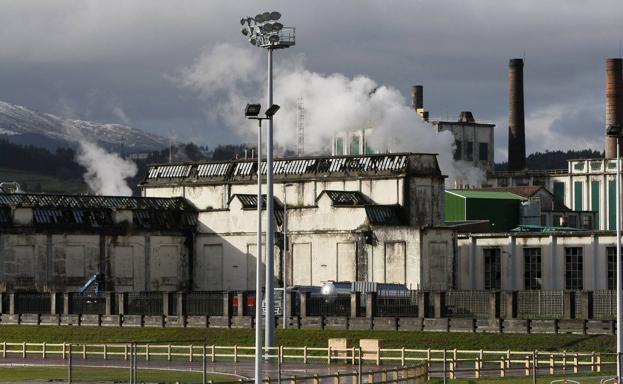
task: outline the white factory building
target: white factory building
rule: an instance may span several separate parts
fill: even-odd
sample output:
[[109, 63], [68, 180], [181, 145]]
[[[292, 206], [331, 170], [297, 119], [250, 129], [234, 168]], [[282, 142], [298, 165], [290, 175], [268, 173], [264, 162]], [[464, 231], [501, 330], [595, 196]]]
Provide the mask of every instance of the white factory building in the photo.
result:
[[[295, 158], [275, 161], [275, 218], [278, 232], [275, 254], [280, 256], [276, 263], [276, 279], [281, 280], [281, 258], [283, 245], [283, 206], [287, 204], [287, 226], [288, 247], [286, 266], [288, 285], [319, 285], [327, 281], [369, 281], [405, 284], [414, 289], [450, 289], [452, 284], [454, 230], [443, 227], [443, 200], [444, 180], [434, 154], [405, 154]], [[246, 290], [255, 287], [256, 223], [257, 193], [256, 160], [153, 165], [141, 185], [144, 197], [184, 197], [199, 210], [193, 265], [193, 290]]]

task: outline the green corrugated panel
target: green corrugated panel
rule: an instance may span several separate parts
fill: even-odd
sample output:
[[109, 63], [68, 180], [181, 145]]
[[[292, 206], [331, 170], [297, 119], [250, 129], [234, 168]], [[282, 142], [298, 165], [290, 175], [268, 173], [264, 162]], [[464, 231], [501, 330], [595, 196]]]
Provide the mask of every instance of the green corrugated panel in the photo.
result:
[[554, 195], [555, 197], [559, 203], [564, 205], [565, 203], [565, 183], [556, 181], [553, 183]]
[[615, 230], [616, 228], [616, 184], [615, 180], [609, 180], [608, 183], [608, 226], [609, 230]]
[[467, 199], [466, 220], [489, 220], [493, 231], [497, 232], [508, 231], [518, 226], [520, 221], [519, 213], [520, 207], [520, 200], [514, 199]]
[[574, 210], [578, 211], [582, 211], [583, 209], [583, 193], [582, 182], [580, 181], [575, 181], [574, 184]]
[[446, 190], [445, 197], [445, 221], [461, 221], [466, 220], [465, 213], [465, 199], [461, 197], [454, 194], [449, 193]]
[[488, 199], [516, 200], [528, 200], [513, 193], [507, 192], [483, 191], [475, 190], [449, 190], [445, 192], [447, 193], [463, 197], [463, 198]]
[[596, 180], [592, 180], [594, 181], [591, 181], [591, 210], [596, 212], [596, 217], [595, 228], [599, 228], [599, 219], [600, 197], [600, 182]]

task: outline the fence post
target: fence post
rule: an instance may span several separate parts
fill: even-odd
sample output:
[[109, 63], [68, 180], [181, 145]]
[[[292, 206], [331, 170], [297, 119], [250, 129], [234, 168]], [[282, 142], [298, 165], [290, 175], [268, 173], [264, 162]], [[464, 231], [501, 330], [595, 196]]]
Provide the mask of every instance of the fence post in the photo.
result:
[[26, 358], [27, 353], [26, 350], [26, 344], [24, 341], [22, 344], [22, 357], [25, 358]]
[[320, 381], [318, 377], [318, 374], [314, 374], [313, 379], [313, 383], [316, 384], [320, 384]]
[[192, 343], [189, 347], [189, 361], [192, 362], [193, 362], [193, 355], [194, 349]]
[[356, 318], [360, 316], [359, 310], [360, 292], [351, 292], [350, 295], [350, 317], [352, 318]]
[[562, 359], [563, 359], [562, 363], [563, 367], [563, 371], [567, 372], [567, 354], [566, 350], [563, 350], [563, 355]]
[[457, 349], [454, 349], [453, 351], [453, 355], [451, 363], [451, 366], [450, 379], [456, 379], [456, 373], [457, 355]]
[[576, 352], [574, 356], [573, 363], [573, 373], [578, 373], [578, 353]]
[[150, 351], [149, 344], [146, 344], [145, 348], [146, 350], [146, 359], [144, 360], [149, 361], [149, 353]]
[[593, 292], [591, 291], [582, 291], [581, 295], [581, 301], [583, 317], [586, 321], [593, 318]]
[[215, 344], [211, 345], [211, 361], [212, 363], [215, 362], [215, 345], [213, 345]]
[[177, 306], [177, 316], [181, 318], [181, 317], [186, 315], [184, 308], [185, 294], [184, 292], [179, 292], [176, 294]]
[[374, 383], [374, 375], [373, 371], [369, 370], [368, 373], [368, 383]]
[[[64, 341], [62, 344], [62, 359], [66, 359], [66, 344]], [[7, 347], [3, 348], [6, 349], [6, 348]], [[5, 357], [4, 355], [3, 357]]]
[[223, 316], [226, 317], [230, 317], [231, 313], [230, 308], [231, 307], [230, 292], [223, 292]]
[[328, 346], [327, 349], [327, 364], [331, 365], [331, 346]]
[[127, 312], [127, 292], [122, 292], [124, 293], [118, 293], [117, 297], [118, 303], [117, 308], [119, 316], [120, 315], [125, 315]]
[[207, 374], [206, 352], [206, 346], [205, 343], [202, 347], [202, 384], [206, 384]]
[[376, 312], [376, 292], [370, 292], [366, 293], [366, 317], [368, 318], [372, 318], [375, 316]]
[[533, 354], [532, 376], [532, 384], [536, 384], [536, 380], [538, 360], [538, 351], [535, 350]]
[[104, 360], [107, 360], [107, 344], [104, 344]]
[[334, 379], [334, 383], [336, 384], [340, 384], [340, 375], [339, 371], [337, 372], [336, 373]]
[[310, 293], [308, 292], [299, 292], [299, 299], [300, 307], [299, 305], [300, 311], [300, 316], [303, 318], [307, 317], [309, 313], [308, 303], [309, 301]]
[[65, 315], [69, 315], [70, 313], [70, 294], [66, 292], [64, 293], [63, 294], [63, 314]]
[[[237, 345], [234, 345], [234, 361], [235, 363], [238, 362], [238, 349]], [[271, 353], [268, 350], [267, 349], [267, 354]]]
[[111, 292], [104, 292], [105, 306], [105, 315], [112, 315], [112, 307], [113, 309], [112, 297], [113, 297]]
[[445, 316], [445, 292], [438, 291], [433, 293], [434, 313], [434, 317], [437, 318], [441, 318]]
[[68, 357], [68, 384], [71, 384], [72, 382], [72, 363], [71, 348], [71, 344], [69, 344], [68, 347], [69, 354]]
[[500, 377], [505, 377], [506, 365], [505, 361], [505, 357], [501, 357], [500, 364]]
[[82, 352], [83, 358], [83, 360], [86, 360], [87, 359], [87, 355], [86, 344], [81, 345], [83, 346]]
[[505, 318], [510, 319], [517, 318], [517, 292], [513, 291], [505, 291], [504, 294]]
[[596, 370], [595, 364], [596, 364], [595, 356], [595, 352], [592, 352], [591, 355], [591, 372], [595, 372]]
[[552, 375], [554, 375], [555, 369], [555, 362], [553, 354], [550, 354], [549, 370], [549, 374]]
[[418, 318], [426, 318], [428, 314], [426, 312], [427, 307], [428, 309], [429, 303], [429, 292], [421, 291], [417, 291], [417, 296], [418, 314]]
[[308, 360], [307, 346], [304, 346], [303, 353], [303, 360], [304, 364], [307, 364]]
[[[404, 345], [401, 349], [401, 365], [404, 366], [405, 366], [405, 349]], [[379, 352], [380, 354], [380, 351]]]
[[245, 299], [244, 301], [245, 294], [242, 292], [237, 292], [236, 294], [238, 303], [237, 310], [235, 315], [240, 317], [244, 316]]
[[124, 344], [124, 360], [128, 361], [128, 348], [127, 344]]
[[601, 355], [598, 353], [596, 357], [597, 359], [597, 372], [601, 372]]
[[167, 361], [171, 361], [171, 344], [168, 344], [167, 349]]
[[476, 360], [475, 364], [474, 375], [475, 379], [479, 379], [480, 377], [480, 367], [481, 361], [480, 357], [477, 357]]
[[45, 360], [46, 358], [46, 342], [43, 342], [42, 345], [42, 359]]
[[170, 315], [169, 300], [169, 292], [162, 292], [162, 311], [164, 316], [168, 316]]
[[384, 368], [381, 373], [381, 382], [383, 383], [387, 383], [388, 376], [387, 374], [387, 370], [388, 369]]

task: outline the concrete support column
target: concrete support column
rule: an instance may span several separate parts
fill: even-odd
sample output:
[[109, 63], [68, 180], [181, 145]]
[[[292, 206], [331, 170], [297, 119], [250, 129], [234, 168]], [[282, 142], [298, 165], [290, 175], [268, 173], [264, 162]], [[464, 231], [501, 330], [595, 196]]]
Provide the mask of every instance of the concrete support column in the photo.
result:
[[583, 318], [584, 320], [588, 320], [593, 318], [593, 292], [591, 291], [583, 291], [582, 294], [581, 301]]
[[293, 315], [293, 311], [295, 299], [295, 293], [293, 292], [287, 292], [286, 301], [286, 317], [292, 317]]
[[376, 292], [368, 292], [366, 295], [366, 317], [369, 318], [373, 318], [376, 314]]
[[513, 319], [517, 318], [517, 291], [505, 291], [504, 294], [505, 316], [505, 319]]
[[310, 296], [309, 292], [300, 292], [299, 294], [300, 306], [300, 316], [303, 317], [307, 317], [309, 312], [308, 309], [308, 301]]
[[128, 293], [125, 292], [117, 294], [117, 304], [118, 314], [121, 315], [125, 315], [127, 312], [127, 294]]
[[438, 291], [433, 293], [434, 314], [434, 318], [441, 318], [445, 317], [445, 292]]
[[168, 316], [170, 315], [169, 300], [169, 292], [162, 292], [162, 302], [163, 314], [164, 316]]
[[490, 318], [495, 319], [500, 317], [500, 293], [498, 292], [491, 292], [489, 296], [489, 306]]
[[70, 294], [66, 292], [64, 293], [63, 294], [63, 314], [65, 315], [69, 315], [70, 313]]
[[[237, 302], [238, 304], [237, 309], [236, 316], [244, 316], [244, 312], [245, 294], [242, 292], [237, 292], [236, 294], [237, 298]], [[261, 307], [261, 303], [256, 302], [256, 306], [260, 305]]]
[[231, 312], [231, 307], [230, 302], [231, 302], [230, 298], [231, 294], [230, 292], [224, 292], [223, 295], [223, 316], [225, 317], [229, 317]]
[[9, 296], [9, 314], [14, 315], [16, 312], [15, 293], [10, 293]]
[[113, 315], [112, 311], [113, 305], [113, 294], [110, 292], [104, 292], [103, 294], [105, 301], [105, 315]]
[[418, 316], [420, 318], [426, 318], [428, 314], [427, 315], [426, 311], [429, 306], [430, 298], [430, 293], [425, 291], [418, 291], [417, 294]]
[[563, 319], [571, 319], [573, 318], [575, 314], [573, 308], [575, 292], [569, 291], [564, 291], [563, 294]]
[[351, 292], [350, 297], [350, 316], [351, 318], [355, 318], [359, 316], [360, 315], [359, 310], [359, 302], [361, 293], [359, 292]]
[[58, 314], [56, 312], [58, 294], [56, 292], [52, 292], [51, 294], [50, 292], [50, 315], [54, 315]]
[[185, 293], [183, 292], [178, 292], [176, 296], [177, 304], [177, 314], [178, 316], [182, 316], [185, 315], [184, 305], [185, 301]]

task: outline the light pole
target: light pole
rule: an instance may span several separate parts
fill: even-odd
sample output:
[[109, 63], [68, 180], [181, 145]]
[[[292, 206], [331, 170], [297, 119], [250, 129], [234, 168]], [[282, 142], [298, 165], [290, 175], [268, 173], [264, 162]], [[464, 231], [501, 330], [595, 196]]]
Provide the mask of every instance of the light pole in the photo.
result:
[[261, 175], [262, 171], [261, 148], [261, 128], [263, 120], [267, 120], [272, 121], [272, 118], [280, 107], [277, 105], [271, 105], [265, 113], [266, 117], [260, 117], [259, 113], [262, 107], [258, 104], [248, 104], [245, 109], [245, 118], [253, 120], [257, 120], [259, 124], [257, 138], [258, 142], [257, 153], [257, 223], [256, 270], [256, 287], [255, 310], [255, 384], [261, 384], [262, 380], [262, 368], [261, 364], [262, 346], [262, 337], [261, 333], [262, 325], [261, 319], [262, 287], [261, 260], [262, 249], [261, 245], [262, 233], [261, 216], [263, 203], [262, 202], [262, 180]]
[[[274, 49], [284, 49], [295, 45], [295, 28], [285, 27], [278, 21], [281, 17], [280, 12], [265, 12], [257, 15], [253, 18], [247, 17], [240, 20], [242, 27], [241, 33], [248, 37], [249, 42], [253, 45], [262, 48], [267, 49], [268, 53], [267, 105], [272, 106], [273, 102], [272, 58]], [[267, 169], [267, 218], [266, 241], [267, 252], [266, 263], [266, 300], [265, 333], [267, 356], [270, 354], [270, 350], [274, 345], [275, 318], [274, 313], [274, 215], [273, 170], [273, 124], [271, 118], [268, 122], [266, 159]]]
[[617, 323], [617, 382], [620, 384], [622, 383], [621, 379], [623, 375], [622, 369], [623, 365], [621, 359], [623, 347], [623, 332], [622, 327], [623, 321], [623, 306], [621, 294], [623, 275], [621, 260], [621, 232], [620, 209], [620, 194], [621, 190], [620, 181], [621, 165], [620, 167], [621, 159], [620, 148], [621, 126], [617, 125], [612, 125], [607, 128], [607, 135], [611, 137], [616, 137], [616, 177], [615, 181], [616, 187], [616, 205], [615, 203], [616, 214], [615, 218], [616, 222], [616, 267], [617, 273], [616, 277]]
[[287, 282], [286, 265], [288, 245], [287, 236], [287, 188], [294, 185], [290, 183], [286, 183], [284, 186], [284, 204], [283, 227], [283, 248], [282, 271], [283, 292], [282, 315], [282, 328], [285, 329], [287, 328], [286, 314], [287, 304]]

